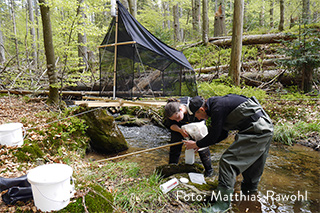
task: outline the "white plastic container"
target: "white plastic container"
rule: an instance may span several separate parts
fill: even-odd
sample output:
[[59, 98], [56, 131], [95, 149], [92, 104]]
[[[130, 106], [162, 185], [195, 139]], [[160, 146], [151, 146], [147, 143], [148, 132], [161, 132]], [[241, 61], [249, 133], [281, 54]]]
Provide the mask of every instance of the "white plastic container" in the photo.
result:
[[23, 141], [25, 134], [25, 130], [22, 123], [8, 123], [6, 124], [0, 125], [0, 143], [1, 145], [14, 146], [19, 146], [23, 145]]
[[44, 212], [61, 210], [69, 204], [71, 195], [73, 194], [74, 188], [74, 183], [71, 184], [73, 170], [70, 166], [63, 164], [48, 164], [46, 165], [42, 165], [30, 170], [28, 173], [27, 178], [31, 185], [32, 189], [33, 197], [35, 206], [40, 210]]
[[174, 178], [170, 180], [165, 183], [164, 183], [160, 185], [160, 189], [161, 189], [163, 193], [167, 193], [168, 192], [178, 185], [179, 183], [178, 179], [176, 178]]
[[185, 164], [190, 164], [190, 165], [194, 164], [195, 160], [195, 150], [193, 149], [185, 149]]

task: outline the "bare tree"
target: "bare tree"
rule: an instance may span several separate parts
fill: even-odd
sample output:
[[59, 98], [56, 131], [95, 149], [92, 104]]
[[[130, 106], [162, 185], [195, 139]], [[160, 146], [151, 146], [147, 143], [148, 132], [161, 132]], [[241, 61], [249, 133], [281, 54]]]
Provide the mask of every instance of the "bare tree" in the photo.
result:
[[173, 10], [174, 26], [174, 42], [178, 42], [181, 41], [180, 31], [179, 14], [179, 8], [178, 4], [177, 4], [173, 6]]
[[162, 2], [163, 10], [163, 15], [164, 19], [163, 23], [163, 27], [166, 28], [170, 29], [171, 27], [170, 20], [169, 16], [170, 18], [170, 7], [168, 2]]
[[310, 22], [310, 0], [304, 0], [302, 1], [303, 7], [302, 19], [304, 24], [309, 24]]
[[16, 29], [15, 13], [15, 9], [14, 0], [11, 0], [10, 2], [10, 6], [11, 16], [13, 23], [14, 40], [15, 46], [16, 54], [17, 64], [19, 68], [20, 65], [19, 58], [19, 54], [18, 43]]
[[243, 18], [244, 4], [243, 0], [235, 0], [234, 3], [233, 25], [232, 38], [231, 62], [230, 63], [229, 75], [236, 86], [240, 85], [240, 78], [241, 60], [242, 44], [243, 24]]
[[135, 0], [128, 0], [128, 3], [129, 11], [132, 16], [136, 18], [137, 12], [137, 1]]
[[[33, 0], [34, 4], [35, 15], [36, 27], [37, 25], [36, 30], [36, 35], [37, 41], [41, 40], [40, 39], [40, 31], [39, 33], [40, 24], [39, 19], [40, 15], [39, 11], [38, 0]], [[38, 65], [37, 69], [39, 66], [39, 58], [40, 46], [39, 42], [37, 42], [37, 67]]]
[[217, 5], [216, 9], [214, 25], [214, 37], [225, 36], [226, 34], [225, 16], [225, 10], [223, 4], [224, 6], [224, 1], [222, 1], [219, 6], [219, 8]]
[[279, 31], [283, 31], [284, 29], [284, 12], [285, 14], [284, 10], [285, 10], [284, 4], [284, 0], [280, 0], [280, 16], [279, 29], [278, 27]]
[[208, 41], [209, 35], [208, 37], [209, 29], [209, 23], [208, 19], [209, 21], [208, 14], [208, 0], [202, 0], [202, 39], [205, 44], [209, 43], [208, 42]]
[[260, 18], [259, 22], [260, 26], [264, 26], [265, 25], [264, 21], [265, 13], [265, 8], [264, 4], [265, 0], [261, 0], [261, 5]]
[[0, 64], [3, 64], [5, 61], [6, 60], [5, 55], [4, 43], [3, 38], [3, 34], [1, 30], [2, 29], [1, 26], [1, 20], [0, 23]]
[[273, 16], [274, 14], [274, 1], [272, 0], [270, 0], [270, 12], [269, 10], [270, 18], [270, 27], [273, 28], [274, 26]]
[[58, 105], [59, 98], [58, 89], [58, 80], [55, 65], [55, 56], [53, 42], [51, 24], [50, 13], [50, 9], [48, 5], [45, 0], [39, 0], [40, 5], [40, 9], [42, 20], [43, 32], [44, 46], [47, 64], [47, 70], [49, 81], [49, 88], [48, 103]]
[[[78, 56], [83, 59], [82, 60], [79, 65], [81, 66], [85, 66], [86, 70], [88, 66], [87, 47], [87, 40], [86, 33], [84, 32], [78, 32]], [[84, 0], [78, 0], [78, 4], [79, 4], [77, 12], [77, 16], [80, 16], [79, 23], [80, 26], [84, 26], [85, 24], [84, 19], [86, 18], [85, 16], [83, 4]]]
[[30, 32], [32, 39], [32, 44], [31, 42], [32, 50], [32, 63], [36, 68], [37, 66], [37, 60], [38, 62], [37, 55], [36, 39], [36, 35], [34, 25], [35, 25], [34, 18], [34, 12], [33, 7], [32, 0], [27, 0], [28, 6], [28, 8], [29, 20], [31, 24], [30, 28]]
[[[313, 15], [313, 22], [318, 22], [318, 20], [319, 10], [314, 10]], [[315, 3], [317, 2], [313, 2], [313, 6], [315, 9], [317, 4]]]
[[201, 4], [200, 0], [192, 0], [192, 28], [194, 32], [199, 32], [200, 30], [200, 20], [201, 22], [200, 18], [201, 12], [200, 7], [201, 9]]

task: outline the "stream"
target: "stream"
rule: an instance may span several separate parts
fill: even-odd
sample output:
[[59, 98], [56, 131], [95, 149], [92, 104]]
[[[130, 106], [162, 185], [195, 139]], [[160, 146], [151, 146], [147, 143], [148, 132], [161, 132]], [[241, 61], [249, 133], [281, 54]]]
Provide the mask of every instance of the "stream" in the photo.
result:
[[[235, 198], [232, 204], [232, 212], [320, 212], [320, 152], [314, 150], [310, 148], [297, 144], [291, 147], [273, 143], [270, 148], [269, 154], [261, 180], [258, 189], [258, 194], [254, 197], [248, 197], [240, 199]], [[151, 125], [146, 125], [141, 127], [129, 127], [119, 126], [130, 147], [126, 153], [161, 146], [167, 144], [170, 139], [170, 133], [165, 129]], [[138, 163], [141, 168], [141, 172], [146, 175], [151, 174], [157, 166], [167, 164], [168, 158], [169, 148], [164, 148], [128, 157], [126, 159], [132, 162]], [[212, 156], [212, 163], [215, 171], [218, 171], [218, 166], [219, 160], [224, 150], [232, 143], [232, 139], [223, 141], [210, 147]], [[235, 192], [239, 194], [242, 177], [239, 174], [235, 188]], [[88, 157], [94, 159], [102, 159], [107, 157], [92, 153]], [[183, 151], [179, 161], [183, 162], [184, 158]], [[196, 153], [196, 162], [200, 162], [199, 156]]]

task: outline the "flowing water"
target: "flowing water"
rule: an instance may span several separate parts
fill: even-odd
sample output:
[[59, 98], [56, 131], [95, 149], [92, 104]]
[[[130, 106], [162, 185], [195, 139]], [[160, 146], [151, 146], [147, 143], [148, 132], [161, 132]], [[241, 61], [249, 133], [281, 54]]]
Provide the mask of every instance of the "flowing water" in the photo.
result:
[[[291, 147], [281, 145], [271, 144], [269, 155], [258, 189], [258, 193], [254, 196], [241, 196], [240, 191], [241, 176], [237, 177], [237, 182], [235, 187], [235, 191], [238, 196], [235, 196], [232, 203], [234, 212], [320, 212], [320, 153], [309, 148], [300, 145], [296, 145]], [[167, 144], [170, 139], [170, 134], [167, 130], [151, 125], [146, 125], [142, 127], [127, 127], [119, 126], [127, 141], [131, 148], [126, 152], [133, 152], [139, 150], [156, 147]], [[157, 166], [167, 164], [168, 158], [169, 148], [165, 148], [133, 156], [127, 157], [126, 159], [139, 164], [143, 173], [147, 175], [152, 173]], [[227, 140], [210, 147], [212, 156], [212, 162], [216, 171], [218, 171], [218, 164], [220, 157], [225, 149], [232, 143], [232, 140]], [[88, 157], [97, 159], [107, 157], [94, 155]], [[183, 161], [184, 157], [182, 153], [180, 160]], [[196, 161], [200, 162], [197, 154]]]

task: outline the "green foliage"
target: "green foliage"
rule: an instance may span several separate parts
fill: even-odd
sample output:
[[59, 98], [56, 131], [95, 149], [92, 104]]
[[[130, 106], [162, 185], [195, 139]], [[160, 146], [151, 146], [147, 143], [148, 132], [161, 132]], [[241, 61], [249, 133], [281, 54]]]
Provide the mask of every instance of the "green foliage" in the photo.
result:
[[282, 90], [281, 89], [281, 93], [277, 93], [273, 94], [273, 97], [282, 98], [280, 99], [287, 100], [292, 100], [290, 101], [299, 100], [310, 101], [310, 100], [319, 98], [320, 96], [320, 94], [316, 94], [311, 96], [306, 94], [302, 93], [301, 92], [297, 86], [296, 85], [294, 86], [289, 86]]
[[[186, 57], [190, 63], [195, 68], [211, 67], [223, 65], [226, 65], [230, 63], [231, 48], [219, 48], [218, 46], [211, 45], [207, 46], [200, 46], [189, 48], [183, 51]], [[251, 46], [243, 46], [242, 49], [242, 54], [243, 58], [242, 59], [243, 61], [258, 60], [259, 58], [258, 56], [261, 54], [262, 50], [259, 50], [257, 46], [253, 45], [249, 45]]]
[[85, 202], [89, 212], [104, 212], [108, 213], [108, 212], [112, 213], [113, 211], [113, 206], [112, 208], [113, 201], [113, 197], [111, 193], [106, 191], [105, 188], [97, 184], [92, 184], [88, 186], [90, 190], [89, 192], [85, 197]]
[[16, 153], [14, 154], [17, 158], [19, 162], [25, 162], [34, 161], [39, 158], [41, 158], [45, 155], [44, 154], [37, 144], [31, 144], [29, 145], [25, 145], [20, 148], [19, 147]]
[[[88, 211], [91, 212], [102, 212], [109, 213], [113, 212], [113, 208], [112, 205], [113, 201], [113, 197], [111, 193], [107, 191], [101, 186], [98, 184], [91, 184], [86, 188], [88, 189], [88, 193], [84, 196], [85, 201], [85, 205]], [[56, 212], [62, 213], [77, 212], [85, 212], [85, 210], [83, 204], [83, 198], [81, 197], [68, 204], [68, 206]]]
[[164, 205], [166, 201], [165, 200], [166, 195], [162, 193], [159, 187], [160, 183], [160, 175], [156, 174], [152, 174], [149, 178], [143, 178], [136, 182], [135, 181], [127, 182], [121, 185], [115, 196], [115, 203], [120, 206], [124, 210], [128, 212], [137, 212], [142, 209], [148, 209], [148, 211], [156, 211], [159, 207]]
[[221, 48], [211, 45], [207, 46], [199, 46], [191, 48], [185, 49], [184, 53], [186, 57], [193, 66], [195, 68], [207, 67], [224, 65], [229, 63], [231, 51], [231, 49], [225, 49]]
[[242, 95], [249, 97], [254, 96], [259, 100], [264, 100], [267, 96], [265, 92], [265, 91], [253, 87], [249, 87], [247, 86], [242, 88], [240, 87], [233, 86], [232, 84], [228, 83], [227, 79], [224, 83], [218, 82], [222, 80], [221, 79], [219, 80], [214, 80], [214, 81], [210, 83], [206, 82], [203, 82], [198, 85], [198, 88], [199, 94], [205, 98], [208, 98], [212, 96], [221, 96], [226, 95], [231, 93], [235, 94]]
[[284, 60], [278, 61], [283, 65], [290, 71], [301, 76], [303, 80], [303, 85], [302, 83], [303, 88], [300, 88], [305, 92], [310, 92], [312, 88], [312, 77], [308, 78], [305, 76], [312, 75], [319, 75], [318, 67], [320, 66], [320, 40], [319, 36], [320, 29], [314, 28], [309, 28], [309, 26], [301, 26], [299, 29], [298, 39], [291, 41], [284, 41], [284, 48], [280, 49], [280, 53], [284, 54], [288, 57], [290, 57], [290, 60]]
[[273, 140], [279, 142], [281, 142], [287, 145], [293, 145], [293, 144], [297, 139], [306, 138], [308, 133], [313, 132], [319, 132], [320, 130], [320, 122], [307, 123], [303, 121], [298, 122], [294, 124], [288, 123], [281, 124], [283, 123], [281, 123], [275, 126], [274, 131], [274, 135]]
[[57, 154], [61, 147], [68, 147], [68, 150], [80, 150], [84, 153], [87, 146], [87, 139], [85, 135], [85, 131], [87, 127], [82, 119], [76, 116], [73, 116], [73, 113], [78, 109], [71, 109], [67, 108], [63, 113], [51, 112], [43, 112], [36, 115], [39, 118], [46, 120], [47, 125], [43, 128], [37, 128], [33, 130], [41, 136], [36, 139], [26, 138], [27, 143], [37, 143], [40, 147], [44, 149], [48, 152], [52, 154]]

